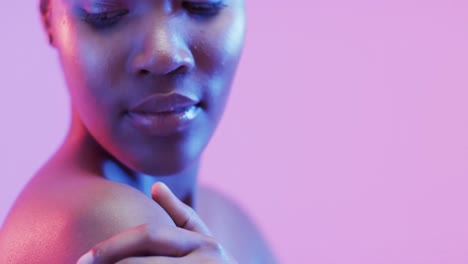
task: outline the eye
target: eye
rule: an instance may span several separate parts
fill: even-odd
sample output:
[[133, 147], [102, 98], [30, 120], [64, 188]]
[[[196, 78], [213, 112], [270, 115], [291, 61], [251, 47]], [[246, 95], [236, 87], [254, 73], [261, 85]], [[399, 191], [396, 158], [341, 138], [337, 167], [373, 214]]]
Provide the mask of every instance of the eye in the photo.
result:
[[84, 15], [84, 20], [93, 27], [97, 29], [101, 29], [108, 28], [112, 26], [117, 24], [121, 19], [121, 18], [129, 13], [129, 11], [127, 10], [117, 10], [119, 11], [114, 11], [98, 13], [89, 13], [85, 12]]
[[215, 2], [206, 2], [184, 1], [182, 4], [183, 8], [187, 10], [190, 13], [196, 15], [210, 17], [208, 16], [213, 16], [219, 13], [222, 9], [226, 7], [226, 5], [223, 1]]

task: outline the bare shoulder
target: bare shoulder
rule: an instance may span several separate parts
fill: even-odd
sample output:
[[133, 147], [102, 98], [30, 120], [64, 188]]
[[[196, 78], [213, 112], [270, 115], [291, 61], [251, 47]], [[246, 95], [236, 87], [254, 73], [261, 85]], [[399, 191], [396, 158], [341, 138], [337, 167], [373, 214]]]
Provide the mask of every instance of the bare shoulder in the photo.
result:
[[0, 233], [0, 263], [75, 263], [78, 258], [98, 243], [122, 231], [147, 223], [163, 225], [173, 225], [172, 221], [162, 208], [145, 195], [134, 189], [125, 185], [104, 180], [98, 177], [65, 177], [58, 179], [35, 177], [21, 194], [5, 222]]
[[239, 263], [254, 264], [272, 264], [277, 263], [273, 254], [264, 238], [252, 219], [248, 215], [245, 211], [232, 200], [214, 189], [207, 187], [200, 187], [198, 211], [200, 215], [210, 228], [215, 236], [235, 257]]

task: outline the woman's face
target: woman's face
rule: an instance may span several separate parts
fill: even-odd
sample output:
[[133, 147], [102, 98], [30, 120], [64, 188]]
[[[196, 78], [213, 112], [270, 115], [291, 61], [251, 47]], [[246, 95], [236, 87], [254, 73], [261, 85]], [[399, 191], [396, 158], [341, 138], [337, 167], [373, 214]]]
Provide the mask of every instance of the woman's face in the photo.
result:
[[197, 160], [212, 135], [224, 109], [243, 45], [245, 23], [244, 0], [51, 0], [49, 31], [52, 35], [54, 45], [58, 51], [71, 97], [74, 113], [100, 145], [129, 168], [142, 173], [156, 175], [166, 175], [180, 172]]

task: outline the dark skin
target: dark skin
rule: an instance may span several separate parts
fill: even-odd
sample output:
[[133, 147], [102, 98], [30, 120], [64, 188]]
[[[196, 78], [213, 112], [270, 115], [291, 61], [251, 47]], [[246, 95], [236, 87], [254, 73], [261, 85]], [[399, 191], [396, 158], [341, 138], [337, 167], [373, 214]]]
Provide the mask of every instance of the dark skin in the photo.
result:
[[[198, 187], [196, 182], [199, 160], [222, 115], [242, 49], [244, 33], [244, 2], [240, 0], [215, 1], [211, 0], [195, 0], [190, 2], [174, 0], [52, 0], [43, 13], [44, 28], [59, 56], [72, 103], [72, 121], [68, 136], [58, 151], [33, 178], [17, 200], [0, 234], [0, 263], [74, 263], [81, 257], [81, 263], [275, 263], [259, 233], [245, 214], [230, 201], [214, 191]], [[132, 127], [132, 107], [140, 101], [152, 96], [174, 92], [188, 94], [197, 100], [196, 113], [190, 121], [171, 129], [161, 126], [161, 121], [149, 131]]]

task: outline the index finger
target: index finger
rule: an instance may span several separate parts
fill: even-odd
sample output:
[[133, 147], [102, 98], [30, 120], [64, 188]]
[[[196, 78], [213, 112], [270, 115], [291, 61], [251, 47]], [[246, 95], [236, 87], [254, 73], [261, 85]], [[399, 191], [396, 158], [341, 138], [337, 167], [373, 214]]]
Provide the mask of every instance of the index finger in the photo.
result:
[[153, 199], [166, 211], [178, 227], [184, 228], [184, 229], [200, 233], [208, 236], [212, 236], [211, 232], [206, 225], [194, 210], [194, 209], [184, 203], [178, 199], [164, 183], [158, 182], [153, 185], [151, 190]]

